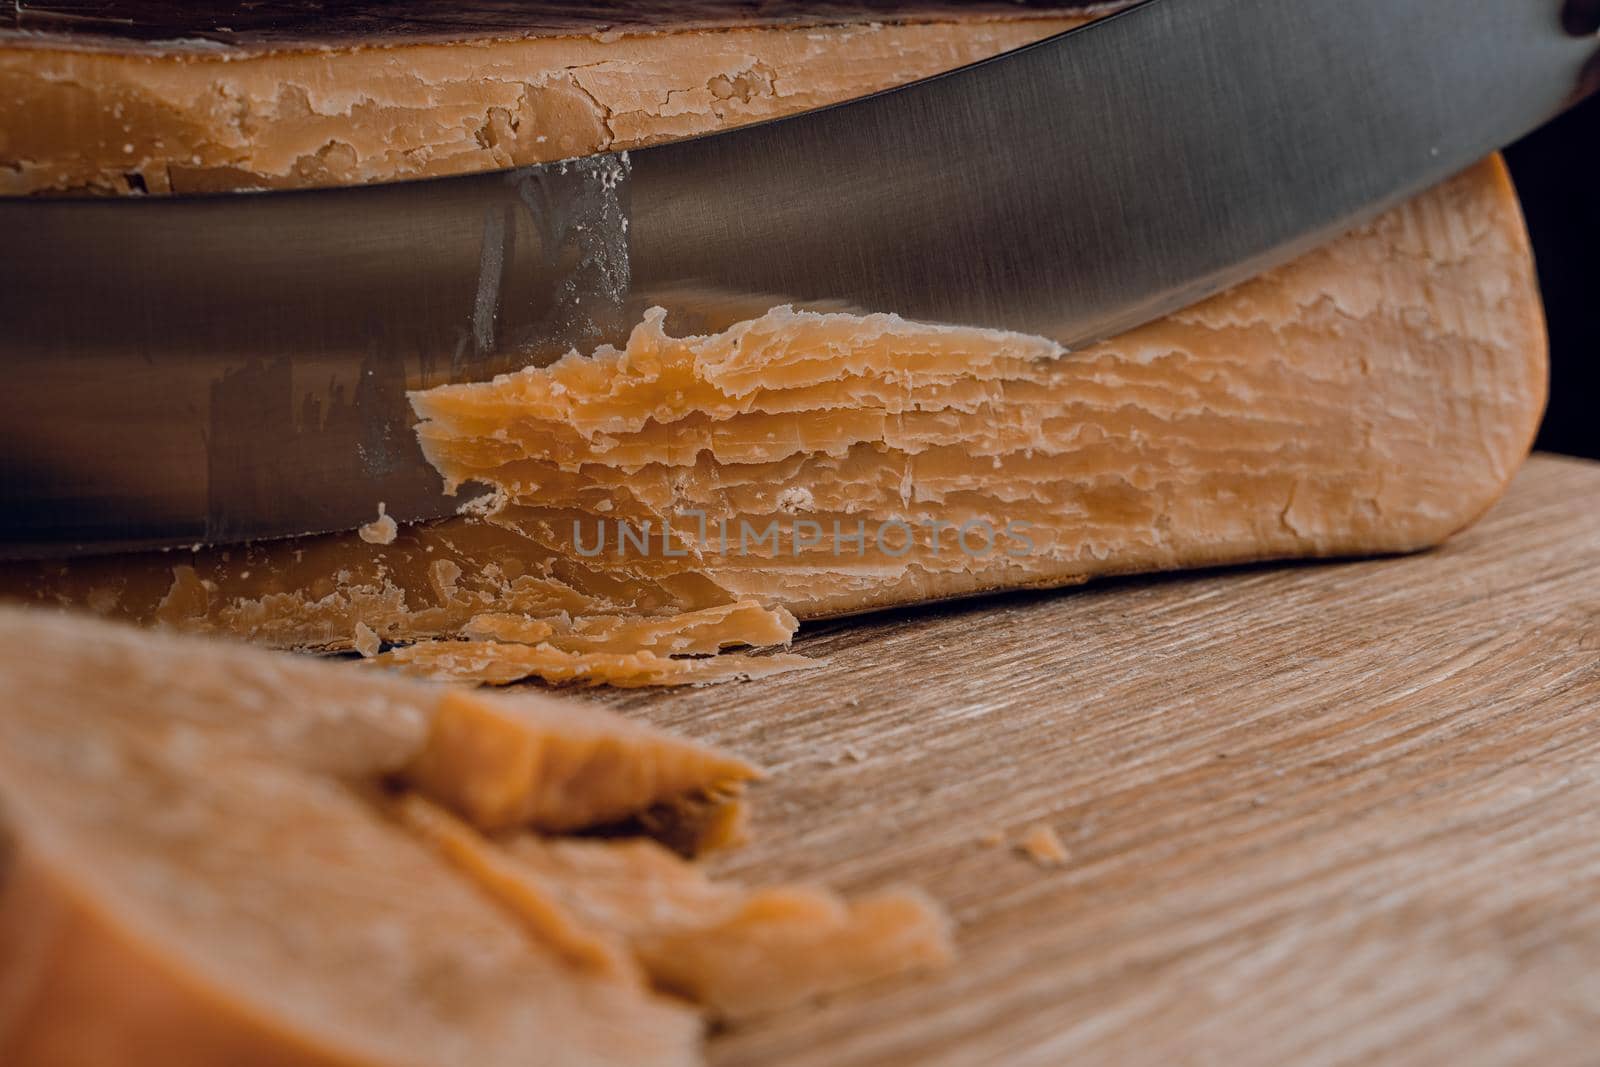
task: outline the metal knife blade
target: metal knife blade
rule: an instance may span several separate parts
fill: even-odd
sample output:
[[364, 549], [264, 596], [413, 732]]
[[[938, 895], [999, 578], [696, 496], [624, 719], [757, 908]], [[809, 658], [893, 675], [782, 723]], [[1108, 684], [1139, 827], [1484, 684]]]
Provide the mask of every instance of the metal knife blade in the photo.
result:
[[122, 201], [0, 200], [0, 375], [0, 556], [23, 557], [253, 539], [351, 528], [374, 518], [380, 501], [402, 522], [455, 511], [414, 442], [406, 389], [487, 375], [621, 338], [650, 303], [667, 306], [674, 329], [712, 329], [780, 302], [896, 312], [911, 318], [1033, 331], [1075, 346], [1130, 328], [1255, 274], [1434, 183], [1554, 115], [1577, 98], [1595, 43], [1564, 31], [1560, 0], [1147, 0], [1122, 14], [984, 63], [860, 101], [697, 140], [523, 170], [350, 189]]

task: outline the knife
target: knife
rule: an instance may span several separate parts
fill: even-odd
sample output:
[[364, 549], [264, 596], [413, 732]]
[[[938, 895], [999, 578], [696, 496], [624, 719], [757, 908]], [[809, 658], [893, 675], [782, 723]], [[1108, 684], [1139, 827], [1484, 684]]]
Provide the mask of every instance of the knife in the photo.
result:
[[1543, 0], [1147, 0], [1117, 15], [976, 65], [847, 104], [684, 142], [516, 170], [357, 188], [124, 200], [0, 199], [0, 368], [0, 557], [26, 558], [267, 538], [354, 528], [386, 510], [401, 522], [441, 517], [460, 508], [419, 453], [407, 389], [476, 378], [621, 340], [648, 305], [664, 305], [673, 330], [705, 332], [783, 302], [1036, 333], [1079, 347], [1175, 310], [1286, 260], [1459, 170], [1563, 110], [1591, 89], [1596, 50], [1586, 6]]

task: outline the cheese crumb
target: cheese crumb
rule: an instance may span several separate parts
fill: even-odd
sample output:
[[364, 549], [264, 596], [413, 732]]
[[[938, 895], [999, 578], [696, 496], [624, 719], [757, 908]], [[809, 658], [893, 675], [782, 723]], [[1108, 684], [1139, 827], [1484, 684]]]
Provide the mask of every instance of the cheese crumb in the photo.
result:
[[803, 511], [809, 512], [815, 509], [815, 503], [812, 491], [804, 486], [790, 486], [779, 493], [776, 499], [777, 510], [790, 514], [796, 514]]
[[397, 536], [398, 526], [395, 520], [386, 514], [386, 506], [384, 502], [378, 502], [378, 516], [374, 521], [359, 527], [357, 532], [362, 541], [372, 544], [385, 545], [392, 544]]
[[1016, 846], [1017, 851], [1041, 867], [1059, 867], [1065, 864], [1069, 857], [1069, 853], [1054, 830], [1046, 824], [1035, 824], [1025, 831]]
[[353, 630], [353, 645], [356, 651], [365, 658], [370, 658], [377, 655], [380, 651], [382, 642], [377, 633], [364, 622], [356, 621]]

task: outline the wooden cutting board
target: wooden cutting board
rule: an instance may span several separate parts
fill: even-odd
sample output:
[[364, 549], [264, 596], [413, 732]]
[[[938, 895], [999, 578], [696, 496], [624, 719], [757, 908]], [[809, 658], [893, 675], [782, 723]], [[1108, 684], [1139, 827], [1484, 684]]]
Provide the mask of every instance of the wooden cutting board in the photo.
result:
[[[711, 1058], [720, 1065], [1211, 1063], [1229, 1064], [1486, 1063], [1592, 1064], [1600, 1060], [1600, 463], [1535, 456], [1490, 516], [1437, 552], [1395, 560], [1243, 569], [1131, 581], [895, 614], [807, 630], [798, 648], [829, 661], [824, 671], [689, 692], [595, 692], [582, 695], [760, 759], [773, 777], [757, 790], [756, 842], [723, 863], [728, 873], [822, 879], [849, 890], [907, 881], [927, 887], [958, 919], [961, 961], [949, 972], [784, 1015], [715, 1038]], [[1012, 838], [1039, 821], [1053, 828], [1071, 852], [1065, 866], [1047, 870], [984, 837], [998, 830]]]

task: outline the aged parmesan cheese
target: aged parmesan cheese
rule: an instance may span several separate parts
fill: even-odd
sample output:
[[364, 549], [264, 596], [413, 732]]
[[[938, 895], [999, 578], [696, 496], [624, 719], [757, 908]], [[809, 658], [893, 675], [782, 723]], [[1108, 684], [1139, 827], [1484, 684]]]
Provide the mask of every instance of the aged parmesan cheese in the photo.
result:
[[753, 600], [744, 600], [669, 616], [620, 617], [616, 616], [590, 616], [571, 619], [540, 620], [517, 614], [489, 613], [474, 616], [463, 629], [466, 636], [524, 644], [549, 644], [572, 652], [606, 652], [645, 651], [667, 655], [711, 655], [733, 645], [773, 645], [786, 643], [796, 630], [796, 619], [783, 608], [770, 609]]
[[414, 397], [425, 453], [452, 483], [472, 479], [496, 485], [502, 504], [489, 520], [611, 583], [703, 577], [726, 598], [753, 598], [811, 616], [1003, 587], [1080, 581], [1093, 575], [1274, 557], [1403, 550], [1435, 543], [1477, 515], [1498, 493], [1528, 445], [1542, 395], [1541, 335], [1521, 230], [1509, 205], [1496, 220], [1472, 215], [1505, 195], [1499, 166], [1490, 163], [1304, 261], [1127, 336], [1070, 355], [1039, 337], [911, 323], [888, 314], [861, 317], [777, 309], [714, 336], [674, 338], [652, 312], [622, 350], [605, 349], [479, 383], [439, 387]]
[[[542, 699], [498, 700], [416, 683], [348, 664], [314, 662], [229, 644], [166, 636], [48, 611], [0, 608], [0, 1061], [11, 1067], [142, 1067], [149, 1063], [399, 1067], [416, 1064], [527, 1064], [530, 1056], [561, 1065], [699, 1063], [700, 1018], [686, 1005], [655, 992], [655, 959], [624, 936], [653, 926], [660, 888], [606, 883], [605, 916], [573, 904], [596, 879], [585, 871], [553, 872], [529, 888], [514, 847], [502, 854], [423, 796], [499, 824], [568, 830], [628, 819], [724, 844], [734, 824], [709, 817], [753, 770], [735, 757], [626, 722], [597, 708], [572, 709]], [[711, 921], [673, 930], [683, 954], [725, 960], [710, 972], [797, 997], [934, 960], [943, 920], [918, 897], [915, 917], [867, 898], [854, 904], [805, 888], [863, 944], [795, 931], [764, 941], [745, 925]], [[638, 838], [584, 841], [589, 864], [635, 865]], [[414, 811], [432, 811], [467, 843], [442, 857], [440, 834], [416, 822]], [[806, 945], [808, 979], [800, 986], [782, 976], [784, 951]], [[675, 859], [674, 876], [700, 893], [714, 892], [693, 868]], [[718, 1013], [723, 1002], [710, 985], [685, 988]]]
[[861, 983], [903, 972], [910, 965], [938, 965], [952, 954], [947, 920], [925, 897], [913, 891], [887, 891], [849, 903], [822, 889], [790, 886], [757, 890], [715, 881], [653, 841], [611, 842], [548, 839], [524, 833], [496, 845], [423, 800], [409, 798], [403, 815], [459, 864], [469, 870], [545, 937], [571, 944], [577, 930], [586, 938], [569, 949], [597, 967], [615, 968], [631, 956], [657, 987], [695, 1001], [722, 1019], [737, 1019], [777, 1010]]
[[623, 688], [677, 685], [704, 685], [727, 680], [760, 678], [820, 666], [818, 661], [799, 655], [744, 656], [735, 654], [706, 658], [671, 658], [648, 651], [572, 653], [547, 644], [531, 645], [488, 641], [429, 641], [390, 650], [378, 660], [409, 674], [436, 680], [503, 685], [535, 678], [554, 684], [607, 685]]
[[1035, 824], [1027, 829], [1017, 841], [1016, 850], [1041, 867], [1058, 867], [1064, 865], [1071, 856], [1052, 827], [1045, 824]]
[[383, 545], [392, 544], [398, 531], [398, 525], [392, 516], [387, 514], [385, 505], [380, 501], [378, 517], [372, 521], [358, 528], [357, 533], [361, 540], [371, 544]]
[[83, 604], [115, 616], [298, 648], [347, 649], [358, 621], [389, 643], [422, 642], [379, 658], [428, 675], [500, 682], [524, 678], [634, 684], [703, 680], [795, 666], [789, 659], [705, 657], [730, 643], [779, 644], [802, 619], [1007, 588], [1067, 585], [1096, 576], [1267, 559], [1408, 551], [1439, 543], [1494, 502], [1528, 450], [1547, 383], [1542, 322], [1525, 232], [1503, 167], [1492, 159], [1302, 259], [1173, 316], [1081, 352], [1065, 353], [1043, 338], [913, 323], [889, 314], [850, 317], [776, 308], [711, 337], [676, 337], [658, 314], [641, 323], [627, 344], [483, 382], [438, 388], [415, 396], [426, 452], [448, 477], [488, 479], [502, 490], [494, 513], [405, 528], [386, 546], [347, 535], [195, 552], [179, 565], [166, 555], [9, 566], [0, 582], [16, 596]]
[[355, 651], [365, 658], [371, 658], [378, 654], [381, 648], [381, 640], [373, 630], [364, 623], [358, 621], [355, 625], [352, 643]]
[[692, 1015], [632, 984], [578, 970], [531, 943], [521, 928], [362, 797], [379, 777], [401, 767], [420, 742], [437, 692], [346, 667], [156, 636], [70, 618], [9, 610], [0, 613], [0, 803], [16, 852], [0, 895], [0, 984], [9, 994], [0, 1022], [0, 1062], [19, 1067], [164, 1063], [402, 1064], [419, 1063], [524, 1064], [528, 1046], [556, 1047], [573, 1064], [693, 1063], [699, 1029]]
[[754, 778], [758, 772], [743, 761], [700, 745], [664, 738], [659, 732], [617, 720], [592, 716], [588, 707], [549, 703], [536, 706], [497, 705], [457, 692], [442, 696], [421, 749], [401, 773], [409, 785], [461, 812], [480, 828], [493, 830], [519, 826], [551, 831], [564, 831], [616, 822], [668, 799]]
[[693, 794], [687, 794], [653, 806], [637, 816], [637, 825], [647, 836], [684, 856], [692, 857], [746, 843], [748, 836], [749, 810], [741, 792], [735, 789], [712, 787]]
[[714, 655], [729, 645], [787, 645], [798, 623], [784, 608], [770, 609], [749, 599], [677, 614], [630, 617], [610, 615], [542, 618], [499, 611], [473, 616], [462, 630], [472, 640], [427, 641], [391, 650], [379, 658], [379, 662], [422, 677], [503, 685], [533, 677], [554, 683], [605, 684], [621, 687], [706, 684], [738, 678], [755, 678], [819, 666], [818, 661], [795, 655]]
[[[897, 21], [840, 20], [797, 13], [778, 25], [616, 32], [467, 33], [465, 40], [412, 42], [344, 40], [325, 45], [184, 47], [183, 42], [111, 46], [46, 35], [0, 35], [0, 195], [65, 190], [123, 194], [351, 184], [494, 169], [635, 147], [785, 115], [866, 94], [997, 54], [1085, 22], [1084, 5], [1067, 2], [1050, 11], [912, 13]], [[742, 4], [737, 14], [749, 22], [755, 13]]]

